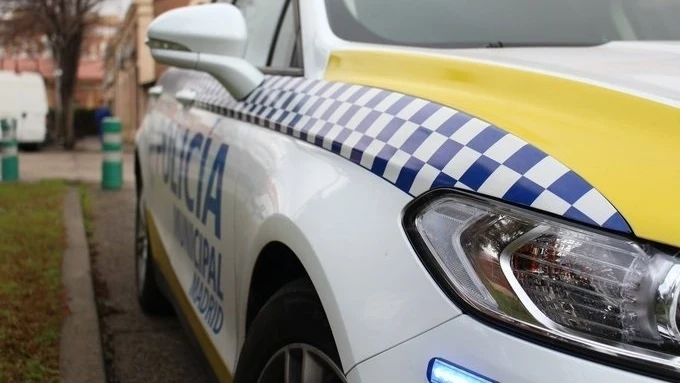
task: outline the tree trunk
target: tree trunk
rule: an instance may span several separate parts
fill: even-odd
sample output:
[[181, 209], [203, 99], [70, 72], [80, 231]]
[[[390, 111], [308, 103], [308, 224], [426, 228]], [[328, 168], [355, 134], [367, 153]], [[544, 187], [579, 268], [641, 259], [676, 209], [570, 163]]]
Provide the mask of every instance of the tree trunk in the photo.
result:
[[75, 146], [74, 121], [73, 95], [71, 97], [63, 100], [64, 128], [65, 126], [64, 135], [64, 148], [68, 150], [73, 150]]
[[82, 33], [74, 36], [68, 41], [64, 45], [57, 56], [57, 61], [61, 70], [61, 77], [59, 83], [59, 100], [60, 104], [57, 109], [57, 129], [63, 139], [63, 145], [65, 149], [72, 150], [75, 145], [75, 138], [73, 122], [73, 104], [74, 92], [76, 88], [78, 79], [78, 70], [82, 37]]

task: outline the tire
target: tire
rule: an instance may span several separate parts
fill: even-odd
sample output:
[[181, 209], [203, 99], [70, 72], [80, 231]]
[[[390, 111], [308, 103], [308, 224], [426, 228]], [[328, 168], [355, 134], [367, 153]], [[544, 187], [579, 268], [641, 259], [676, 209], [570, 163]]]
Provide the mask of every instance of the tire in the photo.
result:
[[171, 305], [157, 284], [155, 273], [155, 266], [151, 252], [151, 248], [148, 233], [148, 228], [145, 217], [145, 205], [142, 188], [140, 187], [137, 194], [135, 229], [135, 250], [134, 255], [136, 290], [139, 304], [143, 312], [150, 315], [167, 315], [172, 312]]
[[[310, 282], [304, 278], [287, 284], [271, 298], [257, 315], [251, 326], [240, 355], [234, 378], [234, 383], [268, 383], [272, 382], [311, 383], [346, 383], [340, 363], [339, 355], [327, 319], [320, 301]], [[286, 380], [284, 371], [291, 371], [290, 379]], [[324, 364], [322, 371], [316, 368]], [[291, 363], [288, 368], [284, 367], [286, 363]]]

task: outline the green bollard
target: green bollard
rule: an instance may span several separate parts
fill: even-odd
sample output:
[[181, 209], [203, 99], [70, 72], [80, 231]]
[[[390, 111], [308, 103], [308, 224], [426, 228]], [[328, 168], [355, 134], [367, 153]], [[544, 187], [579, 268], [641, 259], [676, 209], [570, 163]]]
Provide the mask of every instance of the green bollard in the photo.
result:
[[0, 145], [2, 152], [2, 158], [1, 162], [2, 166], [2, 181], [15, 181], [19, 180], [19, 170], [18, 149], [18, 145], [16, 137], [16, 119], [12, 118], [10, 119], [4, 119], [0, 120], [2, 135], [2, 141]]
[[117, 190], [122, 188], [123, 180], [122, 147], [122, 135], [121, 122], [116, 118], [109, 117], [104, 119], [103, 124], [103, 151], [102, 174], [102, 188], [108, 190]]

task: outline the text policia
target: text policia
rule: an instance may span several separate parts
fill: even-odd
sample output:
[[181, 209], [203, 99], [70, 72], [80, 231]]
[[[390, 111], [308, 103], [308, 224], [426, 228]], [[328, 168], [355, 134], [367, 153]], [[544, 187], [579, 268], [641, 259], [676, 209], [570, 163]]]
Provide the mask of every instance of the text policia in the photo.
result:
[[[207, 326], [217, 335], [221, 330], [223, 323], [223, 294], [221, 284], [222, 254], [216, 244], [222, 237], [221, 213], [222, 205], [222, 186], [228, 151], [228, 145], [214, 141], [200, 132], [193, 132], [168, 119], [164, 119], [162, 128], [157, 131], [160, 135], [159, 144], [151, 152], [157, 155], [153, 166], [157, 166], [156, 170], [162, 169], [163, 183], [175, 198], [173, 206], [173, 232], [180, 245], [194, 266], [193, 280], [188, 292], [190, 299], [203, 318]], [[158, 171], [153, 172], [160, 175]]]

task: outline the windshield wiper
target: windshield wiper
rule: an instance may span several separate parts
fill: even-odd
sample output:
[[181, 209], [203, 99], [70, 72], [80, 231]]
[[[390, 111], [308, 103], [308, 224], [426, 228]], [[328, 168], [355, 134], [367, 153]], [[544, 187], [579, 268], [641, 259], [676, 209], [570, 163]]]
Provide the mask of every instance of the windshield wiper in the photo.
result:
[[503, 48], [504, 46], [504, 45], [502, 41], [498, 41], [494, 42], [490, 42], [484, 47], [487, 48]]
[[601, 42], [593, 42], [587, 43], [575, 42], [571, 43], [559, 42], [513, 42], [493, 41], [487, 43], [483, 48], [498, 48], [521, 47], [577, 47], [594, 46], [599, 45], [604, 43]]

